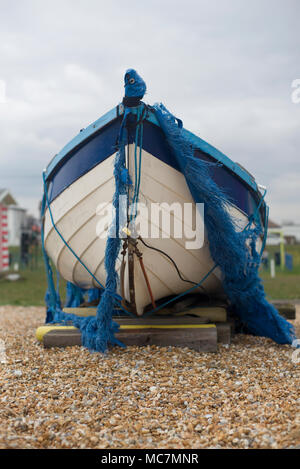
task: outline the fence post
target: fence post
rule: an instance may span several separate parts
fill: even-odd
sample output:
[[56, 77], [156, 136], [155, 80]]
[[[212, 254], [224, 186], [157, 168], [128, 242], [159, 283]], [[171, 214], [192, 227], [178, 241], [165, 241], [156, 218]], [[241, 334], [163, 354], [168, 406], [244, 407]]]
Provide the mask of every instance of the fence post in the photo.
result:
[[270, 261], [270, 272], [271, 278], [275, 278], [276, 273], [275, 268], [275, 261], [276, 260], [272, 259]]

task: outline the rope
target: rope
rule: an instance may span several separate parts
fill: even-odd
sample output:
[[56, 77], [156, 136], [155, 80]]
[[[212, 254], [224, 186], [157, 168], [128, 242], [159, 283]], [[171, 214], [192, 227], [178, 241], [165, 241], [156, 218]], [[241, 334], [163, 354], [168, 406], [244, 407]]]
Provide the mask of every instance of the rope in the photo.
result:
[[[159, 253], [163, 255], [169, 259], [173, 265], [177, 273], [179, 278], [184, 282], [194, 285], [197, 285], [197, 282], [194, 282], [190, 280], [183, 278], [179, 269], [176, 263], [172, 257], [170, 256], [164, 251], [153, 246], [151, 246], [145, 242], [141, 236], [138, 238], [142, 243], [146, 247]], [[206, 294], [207, 294], [205, 291], [203, 292]]]
[[265, 219], [264, 232], [262, 244], [260, 254], [259, 254], [261, 259], [263, 252], [265, 248], [267, 238], [268, 228], [269, 210], [269, 208], [266, 204], [265, 206]]
[[[191, 292], [196, 289], [200, 287], [202, 284], [209, 276], [215, 269], [218, 265], [219, 264], [215, 264], [205, 276], [201, 279], [199, 283], [194, 285], [194, 286], [171, 299], [146, 313], [143, 315], [148, 315], [153, 313], [161, 309], [171, 303]], [[251, 218], [255, 219], [257, 213], [261, 205], [262, 201], [265, 196], [267, 191], [265, 189], [265, 192], [253, 215], [249, 217], [248, 218], [249, 221], [242, 231], [243, 232], [244, 232], [250, 228], [252, 221], [250, 220]]]
[[253, 221], [259, 221], [259, 225], [261, 228], [261, 224], [258, 216], [259, 212], [259, 210], [264, 200], [267, 193], [267, 188], [266, 190], [265, 188], [264, 193], [261, 198], [259, 204], [258, 204], [254, 213], [248, 217], [248, 223], [244, 229], [243, 231], [244, 231], [249, 228], [250, 228]]
[[[53, 278], [53, 274], [48, 255], [47, 255], [44, 244], [44, 229], [42, 223], [41, 231], [41, 235], [42, 249], [44, 260], [47, 279], [48, 290], [46, 293], [45, 299], [47, 308], [47, 313], [46, 322], [51, 322], [53, 319], [53, 315], [55, 311], [57, 303], [57, 293], [55, 287]], [[44, 195], [42, 205], [42, 212], [44, 211], [45, 205], [45, 197]]]
[[148, 276], [144, 265], [142, 256], [138, 256], [138, 259], [142, 270], [147, 287], [151, 300], [152, 305], [155, 310], [156, 306], [155, 300], [153, 294]]
[[[131, 205], [130, 223], [136, 218], [137, 210], [137, 206], [139, 198], [140, 187], [141, 177], [142, 152], [143, 136], [143, 120], [145, 117], [144, 111], [145, 109], [144, 107], [140, 116], [140, 107], [137, 112], [137, 122], [135, 138], [134, 160], [135, 164], [135, 178], [134, 193]], [[139, 147], [139, 163], [137, 160], [137, 147]]]
[[[49, 201], [47, 192], [47, 188], [45, 174], [43, 171], [44, 192], [44, 196], [46, 201], [46, 205], [48, 209], [51, 222], [54, 229], [65, 245], [70, 251], [78, 261], [99, 285], [104, 291], [105, 288], [75, 252], [64, 238], [58, 229], [55, 223]], [[50, 290], [55, 291], [53, 280], [52, 271], [49, 261], [49, 259], [44, 246], [44, 231], [42, 227], [42, 234], [43, 232], [42, 241], [42, 247], [44, 255], [46, 266], [46, 270], [48, 279], [50, 279]], [[123, 307], [121, 303], [122, 299], [118, 294], [114, 293], [113, 295], [116, 300], [119, 304], [120, 308], [128, 315], [128, 311]], [[53, 288], [51, 287], [53, 282]], [[48, 273], [51, 272], [51, 275]], [[52, 282], [51, 280], [52, 275]]]
[[[251, 225], [255, 219], [258, 222], [261, 229], [261, 225], [259, 216], [259, 210], [264, 200], [267, 193], [267, 189], [264, 189], [264, 193], [261, 198], [259, 203], [255, 211], [252, 215], [248, 217], [248, 223], [243, 231], [244, 231], [252, 226]], [[268, 230], [268, 229], [269, 207], [265, 203], [265, 220], [263, 230], [263, 235], [262, 244], [259, 255], [259, 259], [261, 260], [262, 255], [265, 248]]]
[[153, 309], [150, 311], [146, 313], [144, 313], [144, 316], [147, 316], [156, 312], [164, 307], [180, 298], [193, 291], [197, 288], [201, 286], [202, 284], [209, 276], [215, 269], [217, 266], [217, 264], [215, 264], [209, 271], [201, 280], [199, 283], [187, 290], [178, 295]]

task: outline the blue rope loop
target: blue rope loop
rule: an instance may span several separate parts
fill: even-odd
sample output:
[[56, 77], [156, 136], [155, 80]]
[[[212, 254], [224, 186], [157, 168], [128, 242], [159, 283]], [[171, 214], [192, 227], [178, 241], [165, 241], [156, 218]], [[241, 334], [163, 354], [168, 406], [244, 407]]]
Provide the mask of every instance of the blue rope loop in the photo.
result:
[[[131, 225], [136, 218], [137, 214], [137, 207], [139, 199], [140, 186], [141, 178], [142, 154], [143, 140], [143, 122], [145, 118], [146, 114], [145, 112], [146, 108], [144, 105], [142, 109], [138, 108], [137, 113], [137, 122], [135, 136], [134, 162], [135, 164], [135, 177], [134, 192], [132, 200], [130, 205], [131, 211], [129, 219]], [[137, 156], [137, 150], [139, 146], [139, 162]]]
[[[261, 224], [259, 215], [259, 211], [261, 207], [267, 193], [267, 188], [266, 190], [265, 188], [264, 193], [260, 199], [259, 203], [256, 208], [253, 214], [248, 217], [248, 223], [246, 227], [246, 230], [249, 226], [251, 228], [252, 223], [256, 223], [261, 229]], [[265, 206], [267, 207], [266, 204]]]

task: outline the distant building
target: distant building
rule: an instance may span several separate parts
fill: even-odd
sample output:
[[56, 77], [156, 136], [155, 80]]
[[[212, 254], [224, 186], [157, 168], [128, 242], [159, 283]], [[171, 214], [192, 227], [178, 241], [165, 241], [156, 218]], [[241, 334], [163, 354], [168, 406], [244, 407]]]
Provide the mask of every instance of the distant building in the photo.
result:
[[282, 226], [278, 224], [269, 219], [268, 222], [268, 229], [280, 229], [281, 227]]
[[267, 245], [278, 245], [283, 240], [284, 243], [288, 245], [300, 243], [300, 224], [292, 223], [293, 222], [288, 223], [284, 223], [280, 225], [276, 223], [269, 219], [268, 226], [268, 230]]
[[278, 224], [269, 219], [268, 224], [268, 234], [267, 238], [266, 243], [267, 246], [278, 245], [282, 242], [283, 242], [283, 236], [282, 227]]
[[6, 189], [0, 189], [0, 204], [7, 208], [8, 239], [8, 246], [20, 246], [21, 238], [22, 228], [26, 223], [26, 209], [19, 206], [15, 199], [10, 192]]
[[282, 229], [284, 234], [284, 238], [285, 238], [287, 244], [295, 244], [300, 243], [300, 224], [294, 223], [283, 223], [282, 225]]

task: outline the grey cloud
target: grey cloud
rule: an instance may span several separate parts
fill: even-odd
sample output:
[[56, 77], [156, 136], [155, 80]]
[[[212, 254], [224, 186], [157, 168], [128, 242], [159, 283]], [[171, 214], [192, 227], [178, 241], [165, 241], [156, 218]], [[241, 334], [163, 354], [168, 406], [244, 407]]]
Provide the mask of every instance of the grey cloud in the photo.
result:
[[183, 119], [185, 126], [242, 164], [254, 174], [259, 182], [269, 186], [268, 201], [271, 207], [271, 216], [277, 220], [288, 217], [300, 221], [300, 165], [299, 158], [300, 136], [299, 130], [300, 106], [291, 103], [291, 82], [300, 77], [299, 56], [300, 45], [299, 28], [300, 4], [298, 0], [232, 0], [142, 1], [56, 0], [12, 2], [0, 0], [1, 22], [0, 34], [1, 78], [7, 81], [7, 104], [0, 104], [0, 185], [9, 187], [21, 203], [36, 212], [36, 204], [41, 192], [41, 171], [49, 161], [80, 129], [96, 119], [122, 99], [123, 89], [122, 82], [125, 69], [133, 66], [142, 74], [148, 85], [147, 102], [163, 101], [168, 108]]

